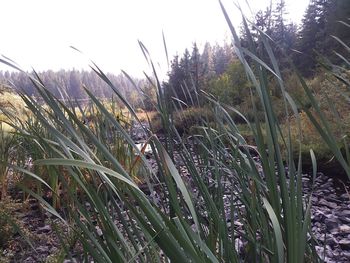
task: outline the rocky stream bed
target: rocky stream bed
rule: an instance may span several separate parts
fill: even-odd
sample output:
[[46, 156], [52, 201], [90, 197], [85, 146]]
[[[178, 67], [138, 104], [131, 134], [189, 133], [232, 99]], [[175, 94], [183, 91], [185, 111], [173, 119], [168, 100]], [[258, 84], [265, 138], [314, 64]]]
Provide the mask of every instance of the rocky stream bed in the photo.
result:
[[[319, 243], [316, 248], [320, 256], [327, 262], [341, 263], [350, 262], [350, 198], [347, 191], [350, 191], [349, 184], [340, 179], [329, 178], [320, 172], [317, 177], [312, 198], [312, 231]], [[48, 259], [49, 255], [56, 254], [61, 246], [58, 238], [52, 226], [53, 221], [62, 227], [58, 220], [53, 218], [49, 213], [40, 211], [38, 202], [32, 198], [28, 203], [28, 208], [24, 211], [19, 211], [21, 220], [24, 227], [33, 238], [32, 240], [35, 250], [35, 252], [20, 235], [16, 235], [9, 243], [7, 247], [3, 250], [2, 258], [6, 258], [11, 262], [21, 262], [25, 263], [40, 262], [50, 262]], [[309, 193], [311, 185], [311, 180], [306, 175], [303, 179], [305, 193]], [[67, 263], [72, 261], [68, 259], [64, 261]]]
[[[350, 184], [346, 177], [341, 177], [329, 174], [318, 173], [314, 186], [309, 175], [304, 175], [302, 179], [305, 196], [309, 195], [313, 185], [311, 224], [312, 222], [312, 232], [318, 242], [316, 248], [318, 253], [325, 262], [340, 263], [350, 262]], [[17, 211], [21, 222], [32, 240], [35, 250], [29, 246], [27, 242], [19, 235], [14, 236], [7, 246], [3, 248], [0, 258], [0, 262], [21, 262], [25, 263], [40, 262], [50, 262], [50, 256], [57, 254], [61, 248], [59, 239], [52, 226], [53, 222], [63, 229], [62, 236], [68, 235], [62, 224], [47, 212], [42, 212], [37, 201], [31, 198], [28, 203], [27, 208]], [[72, 259], [66, 259], [64, 263], [75, 262], [81, 262], [77, 256]], [[156, 169], [156, 162], [152, 158], [148, 159], [150, 166]], [[184, 177], [188, 176], [184, 168], [179, 165], [179, 169]], [[79, 246], [75, 246], [73, 251], [79, 250]]]

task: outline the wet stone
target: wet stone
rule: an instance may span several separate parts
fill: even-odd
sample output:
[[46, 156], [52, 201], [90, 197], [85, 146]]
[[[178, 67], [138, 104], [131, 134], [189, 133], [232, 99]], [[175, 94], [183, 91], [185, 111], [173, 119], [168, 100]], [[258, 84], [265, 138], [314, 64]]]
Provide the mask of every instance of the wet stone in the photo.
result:
[[342, 255], [348, 259], [350, 262], [350, 251], [344, 251], [343, 250]]
[[337, 245], [338, 245], [338, 243], [337, 239], [334, 238], [333, 235], [329, 235], [326, 239], [326, 243], [333, 247]]
[[350, 210], [344, 210], [342, 211], [339, 212], [339, 217], [350, 217]]
[[346, 193], [343, 193], [340, 197], [341, 200], [345, 201], [349, 201], [350, 200], [350, 196]]
[[311, 199], [313, 203], [314, 203], [318, 202], [318, 198], [316, 196], [312, 196]]
[[345, 217], [341, 216], [338, 218], [342, 221], [341, 222], [346, 224], [350, 224], [350, 217]]
[[346, 225], [342, 225], [339, 227], [340, 233], [350, 234], [350, 226]]
[[312, 214], [313, 219], [316, 221], [323, 221], [326, 217], [327, 219], [327, 215], [322, 211], [318, 209]]
[[325, 221], [326, 226], [328, 230], [330, 230], [334, 229], [338, 227], [339, 223], [338, 219], [334, 218], [335, 217], [329, 217], [331, 218], [326, 218]]
[[330, 246], [328, 245], [326, 245], [326, 250], [325, 250], [326, 252], [326, 256], [330, 258], [333, 258], [334, 256], [334, 255]]
[[348, 239], [344, 239], [346, 238], [342, 239], [339, 241], [339, 243], [340, 247], [346, 250], [350, 250], [350, 240]]
[[328, 207], [332, 209], [337, 209], [338, 207], [338, 205], [336, 203], [327, 201], [325, 199], [321, 199], [319, 202], [319, 205], [323, 205]]

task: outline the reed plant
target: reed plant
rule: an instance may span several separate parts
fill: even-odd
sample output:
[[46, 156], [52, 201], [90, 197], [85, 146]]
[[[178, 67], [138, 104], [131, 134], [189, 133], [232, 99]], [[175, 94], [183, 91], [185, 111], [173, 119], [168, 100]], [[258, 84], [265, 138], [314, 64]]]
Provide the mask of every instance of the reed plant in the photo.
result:
[[[152, 148], [156, 169], [152, 169], [144, 154], [143, 149], [139, 150], [128, 130], [112, 112], [85, 87], [85, 91], [97, 116], [96, 123], [92, 126], [87, 125], [72, 106], [56, 98], [45, 86], [37, 74], [29, 75], [45, 107], [26, 94], [20, 94], [38, 125], [45, 130], [19, 127], [17, 131], [36, 142], [39, 154], [34, 161], [35, 167], [45, 168], [47, 179], [34, 172], [21, 169], [23, 173], [40, 181], [44, 189], [52, 191], [67, 212], [65, 216], [39, 194], [27, 189], [28, 193], [36, 197], [47, 210], [61, 219], [71, 228], [83, 249], [79, 260], [99, 262], [211, 262], [319, 262], [314, 248], [315, 242], [310, 229], [311, 193], [304, 197], [301, 181], [302, 171], [301, 145], [292, 142], [290, 125], [282, 129], [274, 108], [269, 90], [269, 80], [272, 75], [278, 84], [284, 100], [285, 116], [293, 115], [300, 125], [298, 106], [287, 92], [275, 57], [272, 52], [270, 39], [261, 31], [259, 37], [260, 44], [268, 55], [269, 61], [262, 61], [250, 35], [247, 20], [243, 17], [244, 28], [251, 41], [249, 49], [242, 47], [225, 7], [220, 3], [225, 18], [232, 33], [235, 51], [243, 66], [248, 79], [255, 118], [252, 122], [234, 108], [219, 103], [209, 95], [197, 92], [192, 101], [197, 102], [207, 101], [211, 108], [210, 119], [214, 118], [214, 125], [210, 125], [204, 115], [198, 123], [199, 133], [186, 137], [180, 135], [174, 124], [174, 111], [182, 110], [180, 101], [175, 98], [170, 108], [162, 86], [146, 48], [140, 43], [143, 52], [152, 70], [152, 75], [146, 77], [156, 90], [157, 100], [156, 108], [160, 117], [164, 138], [160, 139], [152, 130], [152, 123], [146, 124], [138, 118], [138, 114], [98, 66], [92, 62], [91, 68], [108, 85], [130, 114], [132, 121], [140, 126], [146, 137], [146, 144]], [[319, 119], [305, 109], [306, 114], [347, 171], [348, 165], [328, 130], [327, 125], [314, 97], [304, 80], [300, 77], [301, 84]], [[232, 116], [236, 114], [244, 120], [255, 143], [254, 147], [246, 142]], [[73, 248], [62, 243], [67, 257], [71, 257]], [[314, 169], [312, 176], [316, 177], [316, 160], [311, 149], [310, 153]], [[65, 196], [60, 195], [51, 180], [60, 184]], [[262, 105], [264, 119], [257, 110], [256, 102]], [[298, 162], [294, 162], [294, 151], [299, 152]], [[143, 168], [133, 170], [136, 163]], [[15, 67], [9, 60], [1, 61]], [[141, 176], [143, 184], [142, 190], [139, 186]], [[279, 142], [283, 143], [283, 152]], [[199, 91], [198, 87], [190, 88]]]
[[11, 157], [15, 157], [13, 155], [14, 151], [14, 147], [16, 144], [16, 139], [13, 133], [4, 127], [7, 127], [6, 123], [0, 120], [0, 181], [1, 191], [0, 200], [4, 199], [5, 198], [7, 194], [7, 190], [10, 168], [9, 164], [11, 161]]

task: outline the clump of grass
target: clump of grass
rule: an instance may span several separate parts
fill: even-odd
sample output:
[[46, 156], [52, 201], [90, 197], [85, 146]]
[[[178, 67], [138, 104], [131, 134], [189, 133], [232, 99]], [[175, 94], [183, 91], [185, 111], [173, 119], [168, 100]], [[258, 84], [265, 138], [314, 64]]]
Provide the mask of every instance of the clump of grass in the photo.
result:
[[157, 118], [158, 112], [154, 111], [145, 111], [141, 109], [140, 109], [136, 111], [137, 116], [140, 121], [143, 122], [148, 122], [148, 120], [153, 120]]
[[207, 109], [199, 107], [190, 107], [180, 111], [175, 111], [173, 115], [174, 125], [176, 129], [180, 134], [184, 133], [188, 134], [192, 131], [197, 127], [198, 129], [198, 126], [202, 125], [202, 121], [204, 120], [208, 123], [213, 122], [214, 120], [213, 112], [209, 109]]
[[[326, 170], [330, 167], [334, 167], [338, 166], [338, 172], [349, 174], [349, 158], [348, 139], [350, 126], [349, 121], [348, 89], [347, 85], [335, 77], [334, 72], [327, 70], [323, 70], [321, 74], [308, 81], [301, 80], [303, 95], [299, 93], [296, 97], [299, 108], [298, 118], [300, 122], [300, 128], [295, 117], [290, 120], [292, 141], [296, 141], [300, 140], [302, 144], [301, 151], [304, 162], [310, 164], [312, 160], [308, 154], [309, 150], [313, 149], [318, 160], [319, 167]], [[347, 79], [350, 75], [346, 72], [343, 78]]]
[[1, 83], [0, 86], [0, 104], [2, 109], [10, 110], [17, 113], [18, 114], [22, 114], [25, 110], [25, 105], [22, 100], [21, 97], [16, 94], [16, 92], [12, 91], [11, 91], [8, 89], [2, 90], [1, 87]]

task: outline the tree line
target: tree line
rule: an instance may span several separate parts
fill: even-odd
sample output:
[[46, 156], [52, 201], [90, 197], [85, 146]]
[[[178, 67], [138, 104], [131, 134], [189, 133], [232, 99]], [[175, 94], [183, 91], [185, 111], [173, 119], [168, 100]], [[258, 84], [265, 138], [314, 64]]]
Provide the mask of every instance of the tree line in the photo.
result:
[[[242, 45], [248, 47], [249, 43], [254, 43], [256, 49], [261, 51], [261, 56], [268, 65], [268, 57], [257, 37], [260, 32], [264, 32], [272, 39], [271, 44], [273, 52], [284, 75], [288, 76], [293, 64], [304, 77], [310, 78], [316, 75], [319, 66], [325, 58], [331, 63], [343, 63], [345, 54], [344, 46], [339, 39], [345, 43], [350, 43], [350, 0], [311, 0], [306, 10], [300, 26], [286, 21], [287, 10], [284, 0], [280, 0], [274, 5], [269, 7], [265, 10], [257, 12], [251, 24], [248, 24], [250, 34], [248, 36], [242, 25], [240, 36]], [[201, 54], [198, 50], [198, 46], [194, 43], [191, 51], [186, 49], [182, 56], [175, 56], [171, 63], [168, 81], [163, 84], [164, 92], [170, 97], [176, 97], [181, 100], [176, 102], [186, 106], [196, 103], [198, 91], [200, 89], [211, 93], [223, 102], [236, 105], [243, 103], [250, 93], [245, 89], [249, 84], [246, 79], [244, 71], [236, 57], [231, 43], [227, 43], [223, 46], [206, 44]]]
[[[248, 47], [249, 40], [252, 40], [257, 50], [261, 49], [261, 56], [268, 64], [268, 54], [264, 54], [257, 37], [260, 31], [270, 36], [273, 51], [283, 72], [287, 76], [291, 69], [291, 61], [304, 77], [313, 77], [317, 72], [318, 66], [323, 58], [327, 58], [330, 62], [338, 64], [345, 60], [344, 46], [339, 39], [346, 43], [350, 43], [350, 0], [311, 0], [305, 12], [304, 17], [300, 26], [286, 20], [287, 10], [284, 0], [279, 0], [276, 4], [256, 13], [252, 24], [248, 25], [250, 34], [248, 36], [242, 25], [240, 36], [242, 45]], [[202, 104], [199, 90], [210, 93], [224, 103], [239, 105], [249, 102], [249, 92], [245, 89], [249, 86], [243, 69], [234, 52], [232, 43], [226, 43], [222, 45], [206, 43], [200, 53], [198, 45], [194, 42], [191, 49], [186, 49], [182, 55], [176, 55], [172, 60], [167, 79], [161, 84], [166, 97], [171, 101], [173, 97], [179, 98], [176, 103], [185, 106]], [[97, 98], [111, 98], [113, 92], [101, 78], [92, 71], [74, 70], [49, 71], [39, 72], [39, 76], [47, 88], [52, 91], [54, 95], [60, 98], [85, 100], [87, 96], [83, 89], [83, 85], [91, 90]], [[125, 75], [106, 74], [107, 76], [123, 96], [136, 108], [152, 110], [155, 97], [155, 92], [147, 80], [133, 79], [139, 88], [138, 91]], [[33, 85], [24, 72], [0, 72], [0, 84], [9, 84], [23, 90], [30, 95], [37, 96], [36, 91]], [[147, 94], [146, 98], [140, 95], [140, 91]], [[274, 96], [278, 97], [277, 91]]]
[[[81, 102], [88, 101], [87, 93], [83, 91], [85, 86], [88, 89], [98, 98], [110, 98], [114, 96], [118, 102], [116, 95], [110, 87], [93, 71], [81, 70], [71, 69], [73, 70], [62, 70], [56, 71], [49, 70], [37, 73], [40, 79], [48, 90], [50, 90], [58, 99], [75, 101], [76, 100]], [[31, 96], [39, 97], [33, 83], [31, 81], [28, 77], [29, 72], [18, 72], [0, 71], [0, 84], [3, 88], [7, 86], [8, 87], [14, 88]], [[116, 74], [107, 73], [106, 75], [121, 95], [125, 98], [136, 108], [143, 107], [145, 99], [141, 98], [139, 90], [135, 90], [134, 86], [124, 74], [114, 75]], [[133, 78], [134, 83], [139, 87], [147, 91], [148, 86], [146, 81], [142, 79]]]

